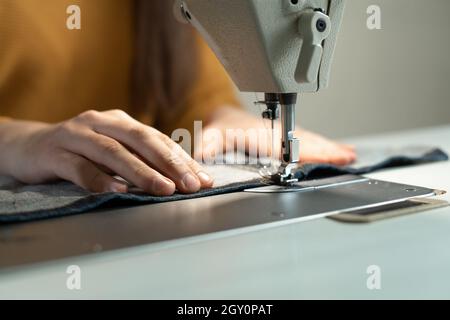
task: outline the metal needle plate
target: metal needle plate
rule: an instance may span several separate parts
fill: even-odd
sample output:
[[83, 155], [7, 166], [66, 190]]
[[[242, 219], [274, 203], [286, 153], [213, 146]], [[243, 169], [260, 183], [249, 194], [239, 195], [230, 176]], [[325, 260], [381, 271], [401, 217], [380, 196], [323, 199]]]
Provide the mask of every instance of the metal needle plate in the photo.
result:
[[360, 183], [369, 181], [369, 179], [363, 177], [352, 175], [345, 175], [331, 178], [329, 178], [312, 180], [297, 182], [289, 186], [271, 185], [258, 188], [246, 189], [245, 192], [254, 193], [293, 193], [311, 191], [321, 188], [324, 188], [336, 186], [341, 186], [347, 184]]

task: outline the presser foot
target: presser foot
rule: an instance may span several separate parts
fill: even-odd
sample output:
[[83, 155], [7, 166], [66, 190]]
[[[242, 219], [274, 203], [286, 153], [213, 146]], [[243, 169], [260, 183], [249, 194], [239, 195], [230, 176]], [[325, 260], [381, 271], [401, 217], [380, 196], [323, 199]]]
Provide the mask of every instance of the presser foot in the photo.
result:
[[278, 172], [271, 177], [272, 182], [276, 184], [276, 185], [285, 186], [291, 186], [299, 181], [295, 176], [293, 170], [297, 167], [296, 163], [291, 163], [289, 164], [283, 164], [280, 168]]

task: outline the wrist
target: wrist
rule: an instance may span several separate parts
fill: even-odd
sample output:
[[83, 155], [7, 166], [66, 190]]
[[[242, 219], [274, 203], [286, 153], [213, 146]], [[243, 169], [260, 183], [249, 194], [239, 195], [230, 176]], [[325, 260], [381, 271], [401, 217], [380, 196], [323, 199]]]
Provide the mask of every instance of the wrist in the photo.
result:
[[7, 120], [0, 123], [0, 175], [8, 175], [17, 176], [18, 170], [25, 170], [29, 167], [23, 164], [27, 157], [27, 152], [32, 157], [36, 156], [32, 150], [30, 150], [33, 145], [32, 139], [36, 138], [40, 132], [49, 127], [50, 125], [44, 123], [13, 120]]

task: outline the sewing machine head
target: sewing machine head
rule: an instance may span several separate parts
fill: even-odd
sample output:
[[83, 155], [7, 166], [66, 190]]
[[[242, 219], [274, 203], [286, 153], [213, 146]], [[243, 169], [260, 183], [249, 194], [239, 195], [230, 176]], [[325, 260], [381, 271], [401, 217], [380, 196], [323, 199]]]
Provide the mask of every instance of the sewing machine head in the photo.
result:
[[239, 89], [244, 92], [257, 92], [266, 93], [265, 100], [268, 109], [262, 115], [274, 121], [278, 115], [278, 106], [281, 105], [282, 142], [282, 166], [279, 173], [280, 183], [288, 183], [294, 180], [290, 171], [299, 158], [299, 141], [294, 137], [295, 123], [295, 109], [297, 93], [315, 92], [327, 86], [336, 40], [344, 9], [344, 0], [176, 0], [175, 13], [180, 21], [191, 23], [204, 38], [215, 53]]

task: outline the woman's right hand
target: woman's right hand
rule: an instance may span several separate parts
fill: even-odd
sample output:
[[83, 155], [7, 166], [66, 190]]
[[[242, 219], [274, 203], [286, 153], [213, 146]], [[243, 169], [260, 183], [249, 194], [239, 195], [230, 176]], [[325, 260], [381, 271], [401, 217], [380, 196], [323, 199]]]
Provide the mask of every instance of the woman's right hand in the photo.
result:
[[92, 192], [127, 192], [128, 188], [126, 183], [113, 177], [117, 175], [150, 194], [160, 196], [172, 195], [177, 190], [183, 193], [193, 193], [212, 186], [213, 180], [204, 172], [199, 164], [194, 160], [176, 143], [160, 132], [139, 122], [120, 110], [113, 110], [104, 112], [88, 111], [74, 118], [55, 125], [32, 122], [8, 121], [0, 124], [0, 174], [10, 175], [25, 183], [33, 184], [44, 183], [59, 179], [68, 180]]

